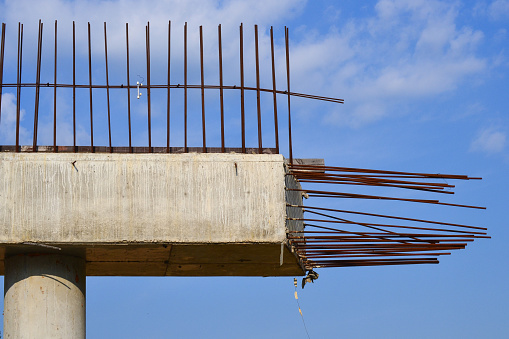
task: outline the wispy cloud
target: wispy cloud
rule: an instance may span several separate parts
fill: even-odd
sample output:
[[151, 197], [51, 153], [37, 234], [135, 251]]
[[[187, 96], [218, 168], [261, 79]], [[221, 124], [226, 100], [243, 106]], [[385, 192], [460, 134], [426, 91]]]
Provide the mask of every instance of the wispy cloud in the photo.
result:
[[[303, 29], [291, 37], [292, 88], [296, 91], [345, 98], [348, 103], [340, 108], [329, 106], [321, 113], [323, 121], [337, 125], [358, 126], [375, 122], [401, 113], [396, 108], [402, 103], [426, 99], [455, 90], [466, 82], [469, 77], [487, 69], [488, 61], [479, 56], [478, 50], [484, 39], [484, 32], [458, 24], [459, 8], [457, 3], [446, 3], [439, 1], [379, 0], [372, 15], [347, 20], [342, 12], [336, 12], [337, 19], [326, 33]], [[256, 22], [262, 26], [283, 24], [305, 10], [306, 0], [262, 1], [153, 1], [148, 4], [132, 0], [71, 2], [62, 0], [39, 2], [20, 0], [0, 3], [1, 17], [12, 24], [21, 18], [25, 21], [33, 21], [33, 31], [38, 18], [48, 21], [55, 19], [67, 21], [74, 19], [83, 24], [93, 18], [98, 26], [108, 20], [111, 59], [119, 50], [118, 58], [125, 57], [125, 21], [134, 27], [130, 35], [134, 41], [143, 42], [145, 30], [141, 29], [149, 19], [153, 25], [153, 41], [164, 41], [168, 18], [175, 24], [175, 35], [181, 36], [184, 20], [195, 26], [214, 27], [221, 22], [225, 28], [223, 37], [224, 63], [233, 66], [225, 68], [226, 78], [236, 76], [238, 67], [238, 23], [243, 22], [249, 27]], [[284, 48], [281, 41], [276, 41], [278, 84], [284, 84]], [[270, 65], [268, 31], [260, 30], [261, 64]], [[217, 59], [213, 44], [207, 44], [205, 48], [206, 62], [216, 67]], [[153, 59], [166, 56], [165, 45], [154, 43]], [[174, 51], [176, 62], [180, 62], [182, 45], [178, 42]], [[252, 63], [252, 44], [246, 44], [247, 64]], [[208, 28], [204, 41], [214, 41], [216, 32]], [[497, 0], [490, 5], [504, 8], [506, 1]], [[190, 42], [198, 41], [195, 28], [191, 33]], [[306, 102], [298, 113], [302, 114], [308, 107]], [[138, 53], [143, 61], [142, 51], [133, 50], [132, 53]], [[86, 54], [86, 44], [81, 44], [82, 52]], [[96, 39], [102, 39], [98, 30]], [[262, 77], [262, 82], [271, 77]]]
[[506, 141], [506, 133], [493, 128], [486, 128], [481, 130], [471, 144], [470, 151], [477, 151], [489, 153], [497, 153], [503, 151], [505, 147]]
[[[16, 134], [16, 111], [17, 113], [16, 99], [15, 95], [11, 93], [3, 93], [1, 102], [0, 133], [0, 144], [5, 145], [11, 145], [15, 144]], [[28, 131], [22, 126], [20, 126], [19, 134], [20, 138], [20, 143], [25, 145], [28, 141]], [[25, 110], [20, 108], [20, 121], [24, 121], [23, 120], [25, 116]]]
[[508, 19], [509, 17], [509, 0], [494, 0], [490, 5], [488, 9], [489, 14], [491, 18], [495, 20]]
[[[340, 112], [332, 112], [325, 120], [329, 123], [346, 124], [354, 126], [377, 121], [392, 114], [396, 105], [411, 100], [427, 98], [454, 90], [464, 83], [469, 76], [480, 73], [487, 68], [487, 61], [477, 55], [478, 49], [484, 38], [483, 32], [464, 26], [458, 26], [458, 8], [454, 5], [436, 1], [404, 1], [382, 0], [377, 3], [374, 16], [349, 21], [340, 28], [333, 28], [327, 35], [304, 41], [294, 48], [293, 63], [300, 79], [305, 79], [307, 73], [311, 73], [321, 87], [316, 89], [317, 82], [302, 81], [307, 91], [328, 92], [329, 95], [339, 95], [347, 99], [347, 104]], [[369, 114], [365, 107], [376, 107]]]

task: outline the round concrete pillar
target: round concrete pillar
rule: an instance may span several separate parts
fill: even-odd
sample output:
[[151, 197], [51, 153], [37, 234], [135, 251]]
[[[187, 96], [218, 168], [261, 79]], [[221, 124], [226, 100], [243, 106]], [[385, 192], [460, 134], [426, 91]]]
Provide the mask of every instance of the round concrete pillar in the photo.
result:
[[4, 338], [85, 338], [85, 294], [86, 282], [85, 259], [73, 256], [56, 254], [23, 254], [9, 257], [5, 259], [4, 296]]

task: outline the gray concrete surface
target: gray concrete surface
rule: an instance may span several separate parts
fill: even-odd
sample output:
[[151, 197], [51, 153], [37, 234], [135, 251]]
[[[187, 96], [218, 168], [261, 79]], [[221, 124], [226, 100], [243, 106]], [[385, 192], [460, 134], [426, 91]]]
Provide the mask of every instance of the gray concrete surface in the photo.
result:
[[5, 264], [4, 297], [4, 338], [28, 339], [37, 338], [85, 338], [85, 291], [86, 285], [85, 262], [83, 258], [59, 254], [41, 254], [37, 255], [16, 255], [6, 258]]
[[87, 261], [87, 274], [92, 275], [299, 275], [303, 274], [299, 261], [289, 248], [284, 246], [281, 266], [281, 244], [285, 243], [287, 227], [293, 230], [303, 229], [302, 222], [286, 223], [287, 212], [298, 218], [301, 214], [297, 208], [286, 209], [286, 201], [297, 205], [302, 198], [299, 192], [285, 192], [285, 185], [298, 188], [298, 183], [285, 176], [284, 156], [268, 154], [112, 154], [72, 153], [0, 153], [0, 275], [3, 271], [3, 258], [14, 253], [37, 253], [49, 251], [33, 244], [45, 244], [83, 253]]

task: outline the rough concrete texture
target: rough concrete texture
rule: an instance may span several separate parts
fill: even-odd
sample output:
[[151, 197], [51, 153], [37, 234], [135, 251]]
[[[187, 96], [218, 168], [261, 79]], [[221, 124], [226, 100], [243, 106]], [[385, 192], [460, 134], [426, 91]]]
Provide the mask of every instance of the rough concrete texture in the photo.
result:
[[[102, 154], [80, 153], [2, 153], [0, 157], [0, 254], [38, 252], [45, 249], [38, 246], [22, 244], [27, 242], [58, 246], [67, 250], [78, 249], [86, 253], [88, 275], [116, 275], [109, 272], [117, 272], [121, 275], [296, 275], [304, 273], [295, 255], [287, 248], [283, 248], [283, 265], [281, 265], [281, 243], [286, 242], [286, 228], [302, 229], [302, 223], [286, 224], [286, 199], [296, 205], [302, 198], [300, 192], [285, 192], [285, 184], [299, 185], [285, 177], [284, 159], [281, 155], [261, 154]], [[137, 251], [135, 258], [122, 254]], [[234, 255], [241, 247], [244, 255]]]
[[0, 155], [0, 242], [8, 243], [25, 241], [56, 242], [182, 242], [282, 242], [285, 238], [285, 209], [283, 156], [279, 155], [199, 154], [164, 155], [135, 154], [52, 154], [9, 153]]
[[86, 285], [85, 262], [84, 258], [62, 255], [15, 255], [6, 259], [6, 272], [4, 290], [4, 338], [85, 338], [85, 289]]

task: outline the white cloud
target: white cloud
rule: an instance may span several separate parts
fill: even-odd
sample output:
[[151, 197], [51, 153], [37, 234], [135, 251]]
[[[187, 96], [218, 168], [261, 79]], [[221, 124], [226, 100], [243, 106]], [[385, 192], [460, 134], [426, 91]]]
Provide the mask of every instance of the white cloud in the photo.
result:
[[[345, 20], [343, 12], [327, 33], [319, 33], [315, 30], [303, 30], [291, 37], [292, 90], [296, 91], [345, 98], [347, 104], [341, 107], [340, 120], [333, 105], [323, 115], [332, 115], [324, 120], [356, 126], [375, 122], [398, 111], [394, 108], [402, 102], [429, 98], [459, 88], [470, 75], [478, 74], [487, 68], [487, 61], [478, 56], [477, 52], [484, 37], [482, 32], [466, 26], [458, 26], [458, 4], [421, 0], [417, 1], [381, 0], [375, 5], [375, 15]], [[18, 18], [31, 24], [32, 36], [36, 36], [36, 23], [39, 17], [48, 23], [57, 18], [65, 25], [72, 19], [77, 20], [82, 38], [86, 40], [84, 24], [93, 18], [93, 27], [97, 27], [97, 40], [102, 39], [102, 21], [107, 21], [111, 58], [125, 58], [125, 21], [130, 23], [130, 36], [133, 41], [143, 45], [145, 23], [151, 20], [154, 64], [166, 57], [166, 45], [156, 41], [165, 41], [167, 20], [172, 19], [172, 35], [177, 39], [172, 50], [177, 66], [182, 58], [182, 24], [188, 20], [190, 27], [190, 44], [197, 44], [197, 25], [204, 25], [206, 42], [216, 40], [218, 22], [223, 25], [223, 53], [225, 68], [225, 79], [238, 79], [238, 23], [244, 22], [247, 36], [245, 45], [246, 69], [250, 70], [253, 63], [252, 24], [260, 24], [260, 65], [270, 65], [270, 51], [267, 26], [282, 24], [304, 11], [306, 0], [262, 1], [153, 1], [149, 4], [131, 0], [101, 1], [76, 1], [53, 0], [46, 2], [19, 0], [0, 3], [1, 16], [13, 28]], [[284, 47], [281, 40], [276, 40], [278, 87], [284, 88]], [[206, 70], [217, 67], [217, 45], [205, 43]], [[262, 71], [262, 86], [271, 82], [265, 67]], [[132, 54], [138, 54], [138, 59], [144, 60], [143, 50], [132, 48]], [[86, 54], [86, 42], [78, 45], [81, 53]], [[254, 72], [246, 72], [246, 81], [252, 81]], [[103, 58], [101, 46], [97, 43], [97, 55]]]
[[376, 16], [350, 20], [339, 29], [332, 29], [327, 35], [315, 37], [311, 40], [305, 40], [292, 50], [292, 66], [297, 79], [312, 79], [321, 81], [295, 81], [302, 91], [324, 93], [331, 96], [339, 96], [346, 99], [346, 105], [342, 108], [343, 114], [333, 113], [327, 121], [335, 121], [343, 125], [347, 120], [351, 126], [373, 122], [397, 112], [396, 106], [409, 100], [424, 99], [454, 90], [461, 86], [469, 76], [478, 74], [487, 68], [487, 62], [476, 54], [484, 38], [484, 33], [466, 26], [457, 26], [458, 10], [456, 5], [435, 1], [407, 1], [383, 0], [376, 3]]
[[505, 146], [506, 140], [506, 133], [497, 130], [492, 128], [488, 128], [481, 130], [476, 138], [471, 144], [471, 151], [479, 151], [489, 153], [497, 153], [503, 151]]
[[[17, 109], [16, 100], [16, 96], [11, 93], [3, 93], [1, 102], [0, 133], [0, 145], [15, 145], [16, 135], [16, 113]], [[26, 144], [28, 140], [28, 131], [22, 126], [20, 126], [19, 134], [20, 136], [20, 144]], [[24, 121], [23, 120], [25, 116], [25, 110], [20, 108], [20, 121]]]
[[495, 20], [508, 19], [509, 17], [509, 0], [494, 0], [490, 5], [488, 11], [491, 18]]

